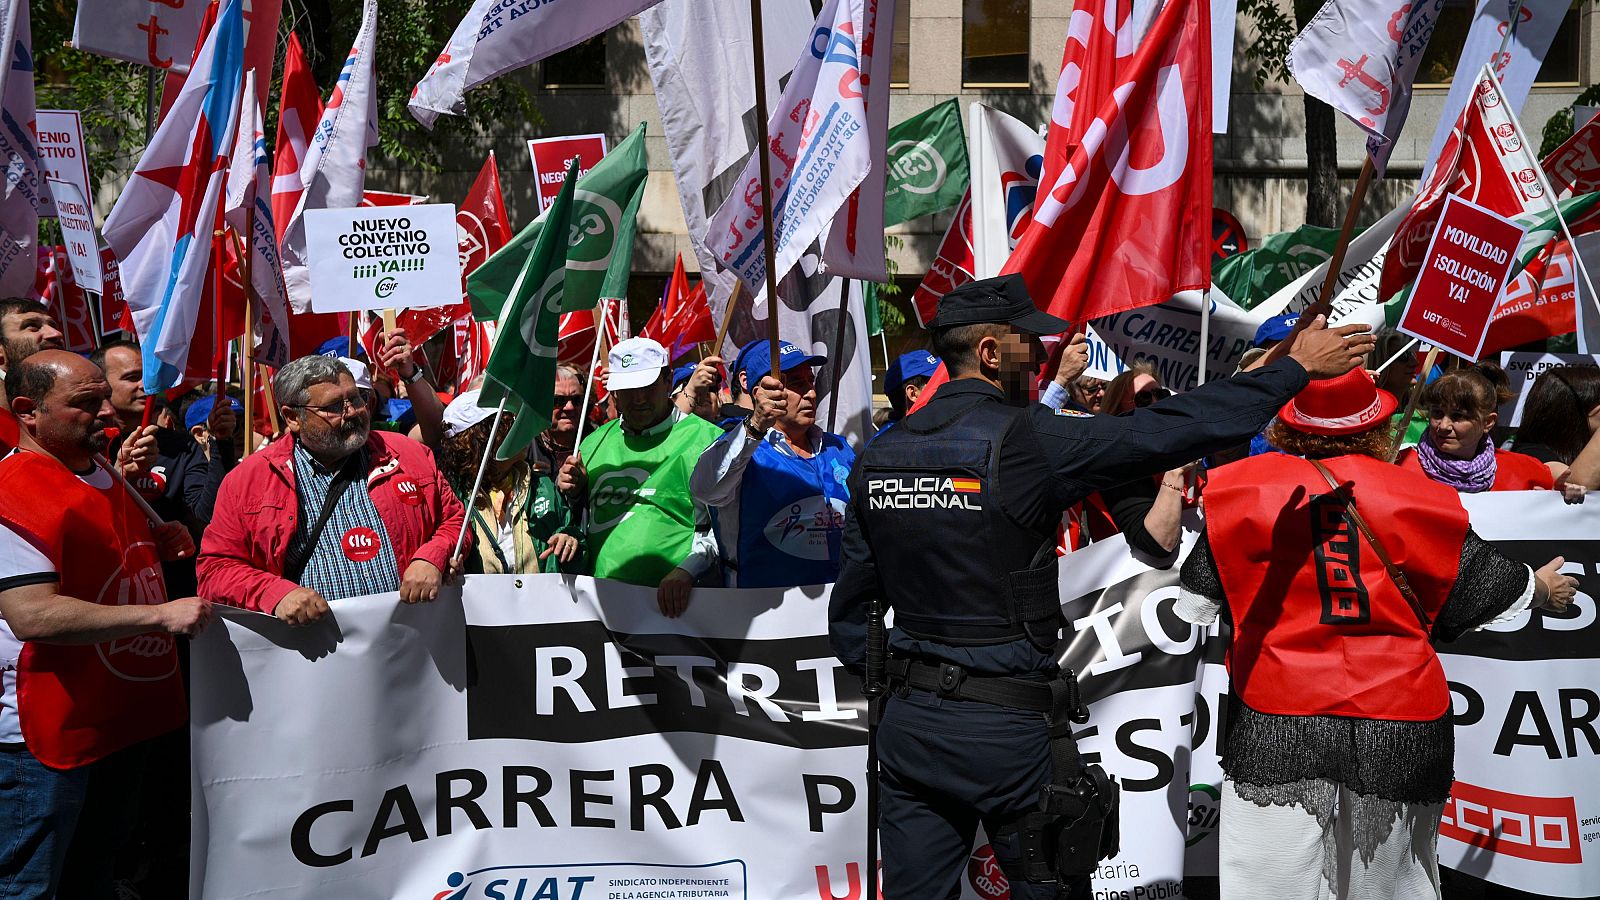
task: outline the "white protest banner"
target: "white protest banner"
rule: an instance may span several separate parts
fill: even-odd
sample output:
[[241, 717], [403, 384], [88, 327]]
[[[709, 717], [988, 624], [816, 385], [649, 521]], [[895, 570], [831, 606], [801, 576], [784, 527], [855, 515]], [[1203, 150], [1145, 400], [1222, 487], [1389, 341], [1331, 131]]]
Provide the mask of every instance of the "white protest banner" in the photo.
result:
[[700, 592], [681, 618], [665, 619], [655, 605], [655, 590], [579, 576], [473, 576], [432, 604], [401, 605], [394, 594], [341, 600], [326, 621], [296, 630], [269, 616], [227, 611], [195, 641], [192, 722], [194, 897], [204, 900], [251, 897], [589, 898], [636, 897], [809, 898], [844, 895], [862, 880], [865, 853], [864, 718], [858, 683], [834, 660], [825, 634], [828, 592], [814, 588]]
[[428, 307], [459, 303], [461, 280], [454, 204], [426, 204], [402, 207], [362, 207], [306, 210], [305, 219], [312, 289], [312, 310], [321, 313]]
[[78, 50], [181, 74], [188, 72], [207, 4], [180, 0], [78, 0], [71, 46]]
[[567, 170], [574, 158], [579, 160], [578, 178], [586, 175], [607, 153], [607, 140], [605, 134], [587, 134], [574, 136], [530, 139], [527, 144], [536, 181], [536, 189], [540, 214], [546, 212], [555, 199], [565, 181]]
[[[1380, 220], [1352, 239], [1335, 282], [1333, 300], [1334, 318], [1338, 319], [1352, 307], [1378, 303], [1378, 284], [1392, 237], [1411, 207], [1411, 202], [1407, 201], [1385, 215]], [[1330, 264], [1325, 262], [1305, 273], [1253, 308], [1269, 317], [1284, 312], [1299, 312], [1318, 300]]]
[[[67, 181], [77, 188], [77, 196], [84, 199], [87, 205], [92, 228], [94, 215], [87, 159], [83, 143], [80, 113], [76, 110], [41, 110], [37, 111], [36, 145], [38, 150], [43, 177], [48, 181]], [[40, 216], [53, 215], [54, 211], [41, 208]]]
[[50, 185], [63, 242], [76, 283], [81, 289], [97, 293], [103, 291], [100, 267], [100, 254], [89, 204], [73, 183], [51, 179]]
[[1500, 407], [1500, 425], [1512, 427], [1520, 426], [1529, 390], [1541, 374], [1551, 368], [1562, 366], [1600, 367], [1600, 356], [1577, 354], [1563, 354], [1507, 351], [1500, 354], [1500, 363], [1509, 378], [1513, 398]]

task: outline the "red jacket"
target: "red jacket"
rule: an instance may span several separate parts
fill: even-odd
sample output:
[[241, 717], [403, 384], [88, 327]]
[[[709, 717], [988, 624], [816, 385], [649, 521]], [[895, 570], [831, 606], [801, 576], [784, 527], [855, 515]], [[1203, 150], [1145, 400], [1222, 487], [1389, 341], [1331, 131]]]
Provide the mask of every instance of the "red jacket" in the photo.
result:
[[[272, 614], [281, 598], [299, 585], [281, 577], [289, 547], [296, 530], [299, 507], [293, 462], [294, 439], [285, 437], [246, 459], [225, 477], [218, 492], [214, 517], [204, 534], [197, 564], [200, 595], [218, 603]], [[464, 522], [464, 508], [446, 483], [427, 447], [404, 436], [373, 431], [366, 445], [369, 465], [367, 483], [375, 508], [385, 525], [402, 575], [411, 561], [424, 560], [447, 572], [448, 558]], [[374, 593], [399, 587], [374, 585]]]

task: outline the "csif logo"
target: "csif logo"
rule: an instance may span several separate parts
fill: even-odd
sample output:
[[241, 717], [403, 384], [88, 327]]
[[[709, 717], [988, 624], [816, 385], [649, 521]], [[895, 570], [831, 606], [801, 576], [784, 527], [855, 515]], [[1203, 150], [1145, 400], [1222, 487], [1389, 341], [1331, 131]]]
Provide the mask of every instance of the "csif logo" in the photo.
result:
[[898, 182], [894, 187], [916, 194], [934, 194], [943, 187], [947, 176], [947, 165], [939, 151], [925, 140], [903, 140], [892, 145], [887, 151], [889, 159], [888, 171]]
[[637, 466], [606, 472], [597, 479], [592, 488], [590, 498], [593, 519], [592, 530], [603, 531], [615, 527], [633, 514], [635, 505], [642, 499], [653, 496], [656, 490], [643, 486], [651, 474], [646, 470]]
[[398, 286], [398, 281], [392, 276], [385, 276], [378, 281], [374, 288], [374, 295], [379, 299], [386, 299], [395, 292]]
[[616, 238], [622, 222], [622, 210], [612, 199], [598, 193], [577, 188], [574, 193], [568, 244], [567, 268], [572, 270], [603, 271], [609, 266], [615, 248]]

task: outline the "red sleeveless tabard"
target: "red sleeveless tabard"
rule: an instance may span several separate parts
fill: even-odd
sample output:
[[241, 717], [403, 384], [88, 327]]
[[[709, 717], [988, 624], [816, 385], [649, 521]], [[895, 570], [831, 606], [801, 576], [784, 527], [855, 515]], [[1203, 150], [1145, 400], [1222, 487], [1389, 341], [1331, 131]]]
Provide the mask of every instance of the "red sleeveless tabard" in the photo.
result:
[[[45, 765], [64, 770], [83, 766], [141, 741], [182, 727], [187, 714], [174, 637], [161, 632], [152, 632], [91, 645], [25, 643], [19, 662], [17, 684], [19, 722], [27, 749]], [[62, 595], [105, 605], [158, 604], [167, 599], [153, 534], [141, 511], [118, 481], [105, 491], [90, 487], [55, 460], [33, 452], [19, 452], [0, 462], [0, 495], [14, 500], [0, 506], [0, 521], [27, 539], [55, 564]]]
[[[1270, 453], [1225, 466], [1212, 472], [1204, 496], [1207, 532], [1235, 626], [1227, 662], [1235, 690], [1252, 710], [1283, 715], [1326, 715], [1404, 721], [1432, 721], [1447, 712], [1450, 697], [1443, 671], [1421, 623], [1360, 533], [1349, 522], [1324, 478], [1305, 459]], [[1408, 580], [1432, 620], [1455, 585], [1468, 519], [1455, 491], [1405, 469], [1362, 456], [1344, 456], [1323, 462], [1357, 502], [1359, 511]]]

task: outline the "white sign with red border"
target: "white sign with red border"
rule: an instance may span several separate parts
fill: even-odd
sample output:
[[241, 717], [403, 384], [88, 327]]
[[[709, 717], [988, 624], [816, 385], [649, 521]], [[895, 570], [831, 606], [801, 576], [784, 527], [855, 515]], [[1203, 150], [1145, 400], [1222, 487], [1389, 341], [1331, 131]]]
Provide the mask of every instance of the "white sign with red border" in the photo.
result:
[[103, 290], [98, 246], [92, 216], [92, 208], [74, 183], [50, 178], [50, 185], [62, 237], [75, 281], [80, 288], [97, 293]]
[[527, 142], [536, 182], [540, 213], [545, 212], [554, 201], [564, 183], [568, 166], [574, 157], [580, 157], [579, 177], [583, 176], [601, 160], [607, 151], [607, 143], [605, 134], [582, 135], [536, 139], [531, 139]]
[[1509, 219], [1455, 195], [1448, 195], [1398, 330], [1473, 362], [1479, 357], [1490, 322], [1526, 230]]
[[[83, 142], [80, 112], [73, 110], [41, 110], [36, 113], [37, 140], [43, 177], [52, 180], [66, 181], [78, 188], [78, 195], [87, 200], [92, 197], [87, 160]], [[41, 208], [40, 216], [55, 216], [55, 211]], [[89, 217], [93, 226], [93, 203], [89, 202]]]

